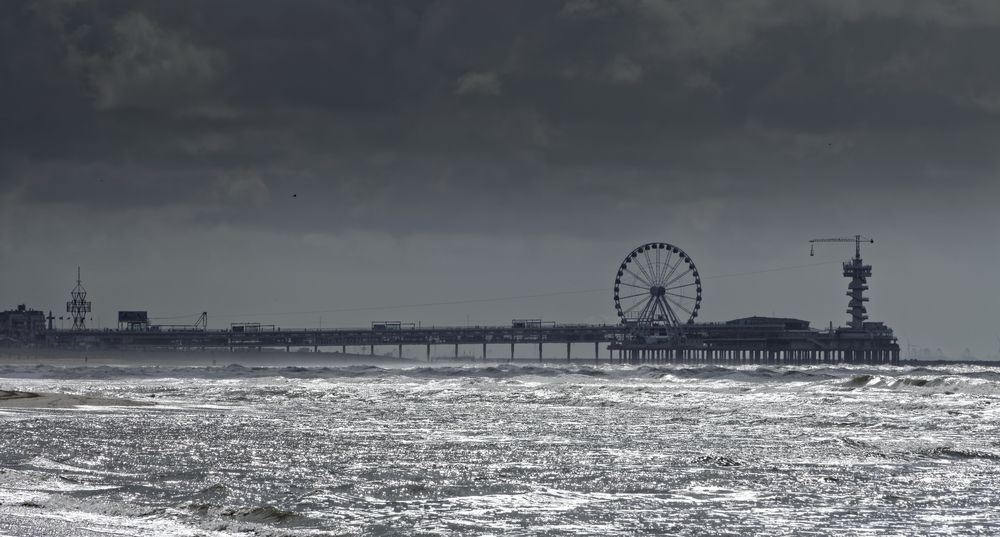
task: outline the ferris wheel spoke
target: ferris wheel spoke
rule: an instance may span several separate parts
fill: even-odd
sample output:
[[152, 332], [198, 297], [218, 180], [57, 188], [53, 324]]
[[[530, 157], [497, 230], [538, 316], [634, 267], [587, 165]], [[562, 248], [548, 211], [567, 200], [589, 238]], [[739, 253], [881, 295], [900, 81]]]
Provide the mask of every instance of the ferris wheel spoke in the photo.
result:
[[675, 326], [681, 324], [676, 314], [670, 306], [665, 302], [667, 301], [660, 300], [660, 306], [665, 313], [671, 324]]
[[627, 309], [623, 310], [623, 318], [633, 318], [639, 315], [639, 313], [643, 308], [636, 308], [639, 306], [644, 306], [645, 302], [643, 301], [638, 301]]
[[667, 282], [668, 283], [664, 286], [668, 286], [677, 281], [684, 276], [691, 272], [692, 272], [693, 268], [689, 267], [687, 270], [673, 277], [673, 279]]
[[643, 316], [648, 302], [642, 302], [638, 304], [644, 306], [636, 311], [624, 317], [627, 322], [639, 323], [643, 322]]
[[650, 276], [651, 283], [656, 284], [655, 269], [651, 260], [648, 254], [648, 251], [644, 251], [643, 255], [646, 261], [646, 267], [648, 270], [647, 272]]
[[672, 267], [667, 275], [662, 279], [667, 282], [664, 286], [668, 286], [674, 281], [670, 279], [675, 273], [680, 266], [683, 261], [683, 256], [678, 255], [677, 261]]
[[645, 321], [651, 320], [654, 318], [655, 308], [655, 297], [651, 297], [647, 301], [646, 305], [640, 312], [639, 319]]
[[667, 250], [667, 257], [663, 261], [663, 262], [659, 276], [660, 281], [666, 281], [666, 274], [671, 265], [670, 266], [673, 256], [672, 250]]
[[686, 308], [678, 302], [674, 300], [667, 297], [663, 297], [667, 300], [689, 315], [694, 315], [692, 311]]
[[639, 270], [643, 274], [644, 274], [649, 282], [649, 285], [653, 285], [654, 280], [647, 271], [643, 264], [641, 260], [640, 261], [637, 256], [634, 260], [635, 260], [635, 264]]
[[657, 320], [658, 308], [657, 300], [654, 296], [653, 299], [646, 313], [646, 316], [650, 322]]
[[[628, 308], [622, 311], [623, 316], [624, 315], [629, 313], [633, 310], [638, 306], [644, 303], [644, 302], [640, 300]], [[645, 302], [648, 303], [648, 300]]]
[[625, 299], [632, 298], [649, 294], [649, 293], [650, 292], [646, 291], [644, 292], [638, 293], [626, 296], [620, 297], [619, 300], [623, 300]]
[[670, 308], [666, 301], [661, 299], [661, 308], [666, 312], [667, 316], [671, 323], [675, 325], [680, 324], [680, 322], [676, 314], [672, 308]]
[[639, 299], [634, 301], [629, 301], [625, 304], [621, 307], [623, 315], [629, 313], [644, 302], [644, 299]]
[[676, 311], [672, 308], [670, 310], [673, 317], [675, 326], [679, 326], [685, 323], [681, 320]]
[[654, 310], [659, 311], [659, 314], [662, 320], [670, 320], [669, 313], [664, 309], [661, 301], [657, 297], [656, 303], [654, 306]]
[[634, 277], [640, 282], [645, 284], [648, 287], [652, 286], [652, 284], [636, 274], [626, 267], [624, 270], [630, 274]]
[[653, 314], [653, 308], [655, 305], [655, 297], [650, 297], [646, 302], [645, 306], [644, 306], [639, 315], [639, 319], [643, 321], [647, 321], [651, 319]]
[[691, 300], [696, 300], [696, 297], [686, 296], [688, 295], [683, 295], [675, 293], [665, 292], [665, 294], [680, 298]]
[[656, 276], [656, 265], [654, 262], [652, 257], [650, 257], [648, 251], [644, 251], [644, 256], [647, 262], [647, 267], [651, 278], [655, 280]]
[[667, 269], [670, 257], [670, 255], [668, 252], [667, 256], [659, 260], [657, 270], [657, 279], [662, 282], [663, 281], [663, 277]]
[[697, 282], [692, 282], [690, 283], [676, 286], [672, 287], [667, 287], [664, 289], [668, 291], [673, 290], [680, 289], [696, 285], [699, 283]]
[[657, 278], [659, 278], [661, 269], [661, 250], [660, 248], [656, 248], [656, 256], [655, 254], [656, 262], [656, 274]]
[[632, 284], [624, 282], [621, 282], [620, 285], [623, 285], [645, 290], [648, 292], [648, 288], [646, 287], [639, 286]]

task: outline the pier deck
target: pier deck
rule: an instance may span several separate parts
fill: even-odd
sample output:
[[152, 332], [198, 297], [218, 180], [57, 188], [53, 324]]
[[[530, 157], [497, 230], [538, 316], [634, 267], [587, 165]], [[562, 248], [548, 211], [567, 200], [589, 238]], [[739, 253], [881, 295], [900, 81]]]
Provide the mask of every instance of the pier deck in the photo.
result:
[[482, 345], [482, 357], [487, 357], [487, 347], [509, 346], [512, 359], [519, 344], [537, 346], [538, 358], [542, 360], [544, 345], [565, 344], [567, 360], [572, 356], [573, 345], [593, 344], [593, 359], [634, 363], [657, 362], [758, 363], [769, 364], [846, 363], [894, 364], [899, 362], [899, 346], [891, 331], [877, 322], [860, 329], [844, 328], [821, 330], [810, 328], [807, 322], [794, 319], [753, 317], [722, 323], [702, 323], [685, 326], [683, 340], [657, 333], [635, 338], [624, 325], [604, 325], [558, 324], [522, 327], [502, 326], [428, 327], [334, 329], [301, 329], [285, 330], [274, 327], [256, 330], [154, 330], [140, 331], [118, 330], [50, 331], [38, 343], [46, 346], [133, 349], [225, 349], [236, 350], [273, 348], [318, 350], [339, 347], [342, 352], [361, 347], [374, 356], [378, 348], [388, 348], [402, 355], [404, 347], [424, 346], [426, 358], [431, 360], [432, 350], [445, 346], [453, 347], [456, 359], [460, 356], [459, 346]]

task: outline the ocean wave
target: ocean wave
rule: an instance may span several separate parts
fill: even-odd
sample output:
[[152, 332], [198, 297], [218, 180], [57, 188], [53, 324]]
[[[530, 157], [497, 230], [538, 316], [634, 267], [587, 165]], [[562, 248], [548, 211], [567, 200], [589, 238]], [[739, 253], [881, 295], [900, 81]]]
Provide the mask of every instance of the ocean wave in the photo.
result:
[[1000, 460], [1000, 454], [980, 450], [960, 448], [949, 446], [941, 446], [921, 451], [919, 454], [933, 458], [960, 459], [971, 459]]
[[271, 524], [283, 522], [301, 516], [293, 511], [283, 510], [272, 505], [266, 505], [243, 509], [231, 508], [220, 511], [221, 516], [233, 518], [245, 522]]
[[0, 378], [47, 380], [106, 380], [125, 379], [148, 380], [181, 379], [258, 379], [273, 378], [296, 379], [395, 379], [544, 382], [593, 382], [637, 380], [645, 382], [676, 382], [709, 381], [749, 384], [772, 383], [831, 383], [845, 389], [915, 389], [992, 394], [1000, 394], [1000, 371], [966, 366], [902, 368], [887, 366], [848, 366], [832, 365], [794, 366], [742, 365], [738, 366], [678, 364], [649, 365], [591, 364], [541, 364], [507, 363], [422, 365], [403, 367], [370, 365], [316, 366], [246, 366], [235, 363], [223, 366], [167, 366], [147, 365], [101, 366], [9, 365], [0, 366]]
[[849, 390], [864, 389], [877, 389], [903, 391], [916, 391], [931, 394], [948, 394], [961, 393], [967, 395], [983, 395], [987, 396], [1000, 395], [1000, 382], [984, 379], [977, 376], [956, 376], [952, 375], [932, 376], [899, 376], [868, 374], [854, 375], [841, 382], [842, 387]]
[[596, 379], [631, 378], [657, 379], [661, 378], [706, 379], [730, 377], [752, 379], [821, 379], [831, 376], [822, 370], [787, 369], [758, 367], [739, 367], [667, 365], [657, 366], [515, 364], [517, 363], [401, 367], [383, 367], [371, 365], [326, 366], [322, 367], [280, 366], [257, 366], [249, 367], [238, 364], [223, 366], [186, 366], [164, 367], [150, 365], [132, 366], [51, 366], [47, 365], [27, 366], [0, 366], [0, 378], [17, 378], [99, 380], [122, 378], [252, 378], [275, 377], [298, 378], [374, 378], [385, 377], [438, 378], [467, 377], [486, 378], [582, 376]]

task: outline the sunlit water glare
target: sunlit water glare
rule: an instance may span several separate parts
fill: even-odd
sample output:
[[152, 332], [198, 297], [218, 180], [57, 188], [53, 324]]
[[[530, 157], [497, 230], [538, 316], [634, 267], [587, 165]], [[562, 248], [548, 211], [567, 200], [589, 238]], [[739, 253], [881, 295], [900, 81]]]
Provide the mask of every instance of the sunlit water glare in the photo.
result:
[[1000, 534], [1000, 439], [1000, 371], [975, 367], [777, 367], [521, 365], [504, 364], [397, 368], [362, 366], [321, 368], [0, 366], [0, 387], [154, 401], [155, 406], [0, 410], [0, 535], [219, 535], [615, 535], [660, 534], [693, 535]]

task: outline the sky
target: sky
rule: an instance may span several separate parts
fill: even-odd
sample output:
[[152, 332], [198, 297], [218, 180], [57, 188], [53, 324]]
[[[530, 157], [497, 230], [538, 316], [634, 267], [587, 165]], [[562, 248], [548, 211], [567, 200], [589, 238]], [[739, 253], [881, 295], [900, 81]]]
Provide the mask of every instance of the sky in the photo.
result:
[[810, 258], [808, 239], [862, 234], [876, 239], [861, 252], [874, 268], [868, 314], [892, 327], [905, 345], [995, 357], [1000, 346], [999, 221], [1000, 193], [1000, 3], [993, 0], [503, 0], [300, 0], [285, 2], [258, 0], [6, 0], [0, 4], [0, 308], [22, 303], [60, 315], [80, 265], [94, 308], [94, 325], [113, 327], [117, 310], [145, 309], [165, 323], [186, 323], [207, 310], [211, 327], [254, 321], [290, 327], [366, 326], [375, 319], [443, 325], [504, 324], [517, 317], [563, 322], [616, 322], [611, 290], [618, 264], [636, 245], [666, 241], [687, 251], [705, 279], [701, 320], [718, 321], [756, 314], [799, 317], [821, 326], [846, 324], [846, 284], [839, 263], [854, 253], [848, 244], [821, 244]]

